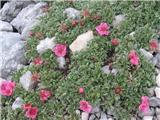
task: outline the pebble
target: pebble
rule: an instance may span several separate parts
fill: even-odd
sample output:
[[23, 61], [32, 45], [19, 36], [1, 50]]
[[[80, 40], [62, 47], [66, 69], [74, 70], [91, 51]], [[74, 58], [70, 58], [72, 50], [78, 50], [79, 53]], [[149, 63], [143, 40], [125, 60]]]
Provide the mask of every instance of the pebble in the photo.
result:
[[119, 15], [115, 16], [115, 19], [112, 24], [113, 24], [114, 27], [119, 27], [124, 20], [126, 19], [124, 15]]
[[34, 88], [35, 84], [35, 81], [31, 80], [32, 76], [32, 73], [29, 71], [28, 71], [20, 77], [20, 82], [22, 86], [26, 91], [30, 91]]
[[157, 98], [160, 98], [160, 87], [156, 87], [155, 89], [155, 93]]
[[69, 47], [73, 53], [78, 52], [82, 51], [80, 50], [85, 50], [87, 48], [87, 44], [94, 38], [93, 33], [93, 31], [89, 31], [87, 32], [82, 34], [77, 37], [76, 40], [73, 41], [73, 42]]
[[94, 108], [93, 106], [91, 113], [96, 113], [100, 112], [100, 107], [99, 106], [95, 106]]
[[65, 58], [63, 57], [57, 57], [57, 61], [59, 64], [59, 68], [64, 69], [66, 64]]
[[153, 120], [153, 116], [145, 116], [144, 115], [143, 120]]
[[95, 119], [95, 115], [93, 113], [89, 118], [89, 120], [94, 120]]
[[155, 97], [153, 97], [149, 98], [149, 100], [150, 106], [155, 107], [160, 107], [160, 99]]
[[105, 113], [103, 112], [102, 111], [100, 120], [107, 120], [107, 117]]
[[147, 59], [147, 60], [151, 60], [153, 57], [153, 55], [149, 52], [144, 49], [141, 48], [140, 51]]
[[38, 53], [42, 54], [42, 52], [43, 54], [46, 50], [51, 49], [55, 46], [55, 42], [53, 41], [55, 41], [55, 37], [49, 38], [48, 37], [46, 38], [45, 39], [40, 41], [41, 42], [37, 45], [37, 49]]
[[76, 8], [66, 8], [63, 13], [66, 14], [67, 14], [68, 19], [80, 19], [80, 11], [75, 9]]
[[89, 117], [89, 113], [85, 112], [82, 112], [82, 118], [81, 116], [82, 120], [88, 120]]
[[160, 115], [160, 108], [157, 107], [156, 110], [156, 115]]
[[160, 74], [158, 74], [158, 76], [156, 78], [156, 83], [159, 88], [160, 86]]
[[13, 102], [12, 106], [12, 110], [14, 110], [18, 108], [22, 108], [21, 107], [23, 104], [23, 99], [22, 99], [19, 97], [18, 96], [14, 102]]
[[110, 74], [111, 72], [111, 71], [108, 65], [105, 66], [100, 69], [106, 74]]

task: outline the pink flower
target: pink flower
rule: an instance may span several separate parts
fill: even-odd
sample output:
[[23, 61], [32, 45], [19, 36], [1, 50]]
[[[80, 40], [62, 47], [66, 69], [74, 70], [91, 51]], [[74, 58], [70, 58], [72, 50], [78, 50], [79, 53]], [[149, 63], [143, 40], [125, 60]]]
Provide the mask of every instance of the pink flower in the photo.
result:
[[36, 107], [32, 107], [26, 111], [25, 116], [28, 118], [33, 120], [37, 118], [36, 117], [38, 113], [38, 108]]
[[82, 94], [84, 93], [84, 88], [80, 87], [82, 88], [79, 88], [79, 93]]
[[139, 63], [139, 58], [137, 57], [133, 57], [135, 58], [130, 59], [130, 63], [133, 65], [138, 65]]
[[51, 96], [51, 92], [47, 90], [41, 90], [40, 93], [40, 99], [43, 103], [44, 102], [47, 100], [49, 100], [47, 99]]
[[54, 52], [56, 56], [60, 57], [64, 57], [66, 55], [66, 51], [67, 49], [66, 45], [60, 44], [56, 44], [56, 46], [54, 47], [52, 51]]
[[141, 103], [139, 106], [139, 110], [143, 112], [147, 112], [149, 109], [149, 105], [144, 103]]
[[82, 110], [82, 111], [90, 113], [92, 109], [92, 107], [89, 102], [85, 101], [86, 100], [81, 100], [79, 104], [80, 104], [80, 110]]
[[151, 50], [157, 50], [158, 48], [158, 41], [156, 40], [152, 40], [149, 42], [149, 46]]
[[22, 105], [23, 110], [25, 110], [25, 111], [31, 108], [33, 106], [29, 103], [25, 104]]
[[148, 104], [149, 100], [148, 96], [143, 96], [142, 95], [141, 100], [144, 104], [144, 101], [146, 103], [147, 102]]
[[149, 109], [149, 98], [146, 96], [142, 96], [141, 99], [141, 104], [139, 106], [139, 110], [143, 112], [147, 112]]
[[139, 58], [135, 50], [131, 50], [128, 56], [129, 59], [131, 64], [134, 65], [138, 65], [139, 63]]
[[104, 36], [108, 36], [110, 32], [109, 31], [110, 27], [107, 23], [103, 22], [101, 24], [96, 27], [96, 31], [100, 34], [98, 35]]
[[111, 44], [114, 46], [120, 45], [119, 44], [119, 40], [115, 38], [111, 40]]
[[5, 96], [11, 96], [13, 93], [13, 91], [15, 87], [15, 82], [9, 81], [2, 81], [0, 84], [0, 94], [1, 94]]
[[33, 62], [35, 65], [40, 65], [44, 62], [43, 61], [40, 57], [38, 57], [34, 59]]

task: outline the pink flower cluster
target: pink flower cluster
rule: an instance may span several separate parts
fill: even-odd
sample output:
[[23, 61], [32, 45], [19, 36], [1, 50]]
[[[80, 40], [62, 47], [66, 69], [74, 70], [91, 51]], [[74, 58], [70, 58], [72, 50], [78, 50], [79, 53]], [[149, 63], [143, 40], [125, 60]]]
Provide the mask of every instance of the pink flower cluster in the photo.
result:
[[13, 93], [14, 89], [16, 85], [15, 86], [15, 82], [4, 80], [6, 81], [2, 81], [0, 84], [0, 94], [6, 96], [11, 96]]
[[44, 102], [47, 100], [49, 100], [47, 99], [51, 96], [51, 92], [47, 90], [41, 90], [39, 94], [40, 95], [40, 99], [43, 103]]
[[149, 98], [146, 96], [142, 96], [141, 99], [141, 104], [139, 106], [139, 110], [143, 112], [147, 112], [149, 109]]
[[103, 22], [101, 24], [96, 27], [96, 31], [97, 31], [99, 35], [104, 36], [108, 36], [110, 33], [109, 28], [110, 30], [110, 27], [107, 23]]
[[131, 50], [128, 56], [129, 59], [131, 64], [134, 65], [139, 65], [139, 58], [135, 50]]
[[56, 56], [60, 57], [64, 57], [65, 56], [67, 52], [67, 48], [66, 45], [60, 44], [56, 44], [56, 45], [52, 50], [55, 54]]
[[36, 65], [37, 66], [42, 64], [43, 62], [43, 60], [39, 57], [35, 58], [33, 61], [34, 65]]
[[38, 112], [38, 108], [36, 107], [31, 107], [33, 106], [29, 103], [27, 104], [22, 105], [23, 110], [26, 112], [25, 115], [26, 117], [32, 120], [35, 120], [37, 116]]
[[80, 104], [80, 110], [82, 110], [82, 111], [90, 113], [92, 111], [92, 107], [89, 102], [85, 101], [86, 100], [81, 100], [79, 104]]
[[150, 41], [149, 44], [150, 49], [154, 51], [158, 49], [159, 45], [158, 46], [158, 41], [153, 39], [153, 40]]

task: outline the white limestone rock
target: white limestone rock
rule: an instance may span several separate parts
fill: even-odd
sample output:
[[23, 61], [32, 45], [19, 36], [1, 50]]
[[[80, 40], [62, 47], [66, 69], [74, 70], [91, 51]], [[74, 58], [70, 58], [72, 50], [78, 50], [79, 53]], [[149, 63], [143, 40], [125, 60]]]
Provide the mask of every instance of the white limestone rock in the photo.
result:
[[143, 120], [153, 120], [153, 116], [145, 116], [144, 115]]
[[156, 87], [155, 89], [155, 93], [157, 98], [160, 98], [160, 87]]
[[59, 64], [59, 68], [63, 69], [64, 67], [65, 69], [66, 62], [64, 57], [57, 57], [57, 60]]
[[12, 110], [16, 110], [17, 108], [21, 108], [21, 107], [23, 104], [23, 99], [22, 99], [19, 97], [18, 96], [14, 102], [13, 102], [12, 106]]
[[76, 8], [66, 8], [63, 13], [68, 15], [66, 16], [70, 19], [80, 19], [80, 11], [75, 9]]
[[106, 114], [102, 112], [101, 115], [101, 116], [100, 120], [108, 120]]
[[12, 24], [7, 23], [9, 22], [1, 21], [0, 19], [0, 31], [4, 31], [11, 32], [13, 31], [13, 29], [11, 25]]
[[156, 78], [156, 83], [159, 88], [160, 86], [160, 74], [158, 74], [158, 76]]
[[84, 120], [88, 120], [89, 116], [89, 113], [85, 112], [82, 112], [81, 119]]
[[31, 91], [35, 86], [35, 81], [32, 80], [32, 73], [29, 71], [28, 71], [20, 77], [20, 82], [23, 88], [27, 91]]
[[160, 115], [160, 108], [157, 107], [156, 110], [156, 115]]
[[115, 18], [112, 24], [113, 24], [114, 27], [119, 27], [124, 20], [126, 19], [125, 16], [126, 15], [118, 15], [116, 16], [115, 17]]
[[47, 38], [49, 37], [45, 38], [44, 40], [41, 40], [37, 47], [38, 54], [39, 53], [41, 54], [44, 53], [46, 50], [51, 49], [55, 46], [55, 37], [51, 38]]
[[82, 51], [80, 50], [85, 50], [87, 48], [87, 44], [94, 38], [93, 33], [93, 31], [89, 31], [87, 32], [82, 34], [78, 36], [76, 40], [73, 41], [73, 42], [69, 47], [73, 53], [78, 52]]
[[140, 51], [146, 58], [147, 60], [151, 60], [153, 57], [153, 55], [149, 52], [148, 52], [144, 49], [141, 48]]

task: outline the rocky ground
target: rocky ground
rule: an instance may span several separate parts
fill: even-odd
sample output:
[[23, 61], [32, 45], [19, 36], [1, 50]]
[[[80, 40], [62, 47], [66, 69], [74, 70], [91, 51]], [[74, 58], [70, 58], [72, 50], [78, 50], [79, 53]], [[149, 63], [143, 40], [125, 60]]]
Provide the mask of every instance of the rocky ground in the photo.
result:
[[[34, 62], [31, 62], [25, 58], [25, 52], [27, 45], [27, 41], [32, 35], [31, 30], [36, 26], [40, 24], [40, 18], [48, 14], [48, 2], [38, 2], [33, 0], [23, 1], [11, 0], [6, 2], [1, 2], [0, 17], [0, 45], [1, 49], [0, 54], [1, 57], [0, 62], [0, 69], [1, 73], [0, 75], [1, 79], [11, 79], [12, 75], [17, 71], [27, 66], [32, 66]], [[155, 80], [153, 88], [148, 88], [149, 94], [148, 93], [149, 98], [150, 108], [148, 112], [144, 113], [137, 110], [137, 113], [130, 120], [160, 120], [160, 42], [159, 47], [156, 52], [145, 48], [139, 48], [140, 53], [144, 55], [147, 61], [152, 64], [155, 68], [155, 76], [153, 76], [154, 81]], [[80, 110], [76, 110], [75, 112], [81, 120], [113, 120], [117, 118], [112, 109], [108, 110], [102, 110], [100, 106], [96, 105], [92, 110], [91, 113], [84, 112]], [[76, 39], [69, 45], [69, 49], [73, 54], [87, 48], [88, 43], [94, 39], [93, 30], [88, 30], [88, 31], [78, 35]], [[40, 39], [40, 41], [36, 47], [36, 51], [41, 55], [49, 49], [52, 49], [56, 44], [55, 37], [50, 38], [48, 37], [41, 39], [41, 34], [36, 34]], [[31, 81], [32, 77], [32, 72], [28, 70], [20, 78], [20, 83], [25, 90], [29, 91], [33, 89], [35, 83]], [[73, 7], [69, 7], [64, 10], [62, 14], [66, 14], [68, 19], [79, 20], [81, 12]], [[119, 27], [123, 21], [127, 19], [124, 14], [116, 15], [112, 23], [114, 29], [115, 28]], [[118, 69], [115, 68], [111, 69], [109, 65], [105, 65], [100, 69], [104, 74], [116, 76]], [[67, 61], [65, 57], [57, 57], [55, 61], [58, 61], [58, 65], [59, 69], [67, 69], [66, 64], [67, 66], [69, 58], [68, 56]], [[12, 109], [18, 108], [23, 104], [22, 99], [18, 97], [14, 103], [13, 102]], [[127, 34], [133, 38], [137, 31], [132, 31], [134, 32]], [[158, 41], [160, 38], [160, 33], [157, 32], [157, 37]], [[148, 74], [142, 74], [145, 76]], [[65, 119], [67, 120], [67, 115]]]

